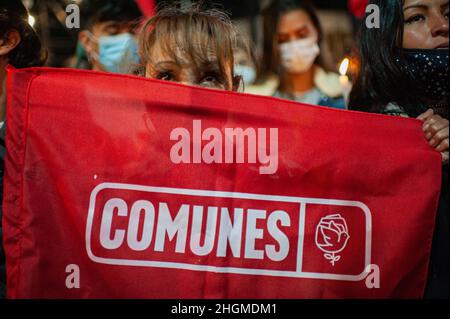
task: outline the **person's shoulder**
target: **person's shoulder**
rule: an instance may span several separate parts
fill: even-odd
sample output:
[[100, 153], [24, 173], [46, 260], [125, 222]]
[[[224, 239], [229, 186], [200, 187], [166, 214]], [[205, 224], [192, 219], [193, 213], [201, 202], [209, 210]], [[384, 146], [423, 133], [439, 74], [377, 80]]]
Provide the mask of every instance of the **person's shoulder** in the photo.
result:
[[266, 96], [274, 96], [279, 97], [276, 95], [280, 93], [278, 91], [279, 83], [280, 83], [279, 79], [276, 75], [272, 74], [265, 76], [262, 80], [257, 83], [250, 85], [244, 87], [244, 92], [246, 93], [259, 95]]
[[318, 65], [315, 69], [314, 82], [317, 88], [326, 95], [331, 98], [338, 98], [343, 96], [344, 92], [337, 73], [332, 72], [328, 72], [321, 68]]
[[347, 106], [344, 99], [342, 98], [332, 98], [328, 96], [324, 96], [319, 103], [319, 105], [324, 106], [332, 107], [332, 108], [345, 110], [346, 108], [347, 110]]
[[347, 109], [346, 103], [344, 98], [340, 97], [336, 98], [331, 97], [322, 92], [321, 93], [321, 97], [319, 102], [318, 105], [323, 106], [335, 108], [340, 109]]

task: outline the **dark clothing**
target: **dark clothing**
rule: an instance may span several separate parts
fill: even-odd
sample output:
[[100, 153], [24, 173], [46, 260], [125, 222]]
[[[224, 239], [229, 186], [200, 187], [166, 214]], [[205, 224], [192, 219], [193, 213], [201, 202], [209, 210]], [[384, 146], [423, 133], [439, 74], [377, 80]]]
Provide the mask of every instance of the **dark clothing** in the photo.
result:
[[449, 249], [450, 251], [449, 242], [450, 242], [449, 233], [450, 226], [449, 221], [449, 165], [445, 165], [443, 168], [443, 178], [442, 190], [439, 202], [439, 206], [436, 219], [436, 223], [432, 247], [427, 286], [425, 294], [425, 298], [430, 299], [449, 299], [449, 288], [450, 284], [449, 277]]

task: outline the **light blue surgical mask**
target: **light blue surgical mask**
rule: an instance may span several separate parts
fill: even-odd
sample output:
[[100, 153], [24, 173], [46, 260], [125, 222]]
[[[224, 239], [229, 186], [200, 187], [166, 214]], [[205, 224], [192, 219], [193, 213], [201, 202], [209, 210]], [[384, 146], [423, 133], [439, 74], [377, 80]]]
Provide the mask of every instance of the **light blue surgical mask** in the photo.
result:
[[235, 66], [234, 64], [234, 73], [242, 77], [245, 86], [246, 85], [250, 85], [254, 83], [256, 79], [256, 70], [253, 68], [249, 66], [240, 64], [236, 64]]
[[137, 67], [140, 61], [138, 51], [138, 47], [137, 42], [132, 34], [128, 33], [109, 36], [103, 36], [98, 38], [99, 48], [99, 52], [98, 61], [105, 70], [114, 73], [132, 73], [132, 70]]

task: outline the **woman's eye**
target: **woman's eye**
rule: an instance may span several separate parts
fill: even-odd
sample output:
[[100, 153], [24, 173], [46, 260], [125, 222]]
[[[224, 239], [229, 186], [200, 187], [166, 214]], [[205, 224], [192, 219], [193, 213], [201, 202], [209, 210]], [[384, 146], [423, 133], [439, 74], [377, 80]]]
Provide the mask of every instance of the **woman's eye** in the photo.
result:
[[307, 28], [303, 28], [303, 29], [297, 31], [296, 34], [296, 38], [299, 39], [303, 39], [308, 37], [310, 32], [309, 31]]
[[414, 16], [413, 16], [409, 18], [404, 22], [408, 24], [409, 24], [425, 20], [425, 17], [422, 15], [416, 15]]
[[278, 38], [278, 43], [280, 44], [285, 43], [289, 41], [289, 37], [287, 37], [283, 35], [279, 35]]
[[217, 74], [213, 73], [209, 73], [211, 74], [207, 74], [202, 78], [201, 83], [203, 84], [207, 84], [216, 83], [220, 82], [220, 78]]
[[174, 80], [172, 79], [174, 78], [172, 73], [170, 72], [159, 72], [157, 75], [157, 79], [168, 81]]
[[212, 82], [216, 80], [217, 79], [213, 76], [206, 76], [203, 80], [203, 82]]

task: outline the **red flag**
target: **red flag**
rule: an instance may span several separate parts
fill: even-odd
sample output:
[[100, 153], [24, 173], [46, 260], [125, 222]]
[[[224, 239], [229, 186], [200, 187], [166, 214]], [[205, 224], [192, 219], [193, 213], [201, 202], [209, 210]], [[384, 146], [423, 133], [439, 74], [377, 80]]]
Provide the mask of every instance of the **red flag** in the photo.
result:
[[8, 294], [10, 298], [326, 298], [420, 298], [424, 290], [440, 185], [441, 163], [440, 154], [429, 147], [417, 120], [338, 110], [300, 104], [284, 100], [192, 87], [137, 77], [72, 70], [36, 68], [9, 71], [8, 91], [7, 148], [4, 205], [4, 244], [7, 258]]
[[366, 11], [366, 8], [368, 4], [368, 0], [348, 0], [348, 7], [350, 11], [355, 17], [359, 19], [363, 19], [365, 15]]
[[136, 0], [136, 2], [141, 10], [144, 16], [147, 17], [152, 17], [156, 12], [156, 5], [154, 0]]

